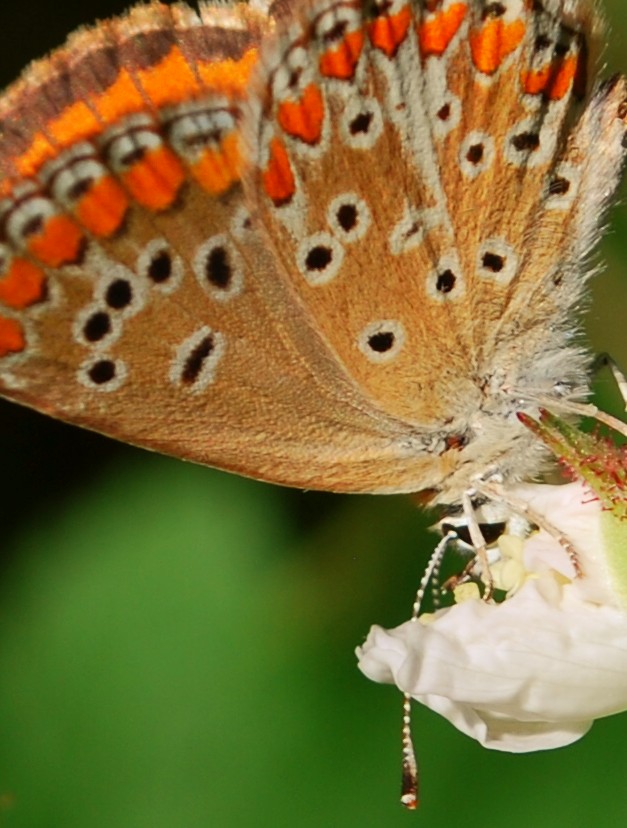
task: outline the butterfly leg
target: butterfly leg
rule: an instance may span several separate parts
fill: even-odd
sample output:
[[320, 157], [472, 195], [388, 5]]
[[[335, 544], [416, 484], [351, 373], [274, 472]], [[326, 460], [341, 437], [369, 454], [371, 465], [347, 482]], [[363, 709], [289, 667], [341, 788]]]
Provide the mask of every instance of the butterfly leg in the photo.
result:
[[524, 518], [530, 525], [534, 525], [543, 530], [557, 541], [567, 553], [575, 571], [575, 577], [581, 577], [583, 574], [575, 546], [565, 534], [523, 500], [512, 495], [499, 483], [486, 481], [476, 484], [477, 491], [495, 501], [507, 506], [515, 513]]
[[486, 587], [483, 597], [484, 602], [490, 602], [494, 591], [494, 583], [490, 569], [486, 542], [480, 527], [472, 501], [472, 496], [477, 492], [474, 490], [467, 490], [462, 496], [462, 506], [471, 540], [475, 551], [476, 559], [480, 563], [481, 570]]
[[460, 573], [450, 576], [442, 585], [443, 592], [448, 592], [453, 593], [457, 587], [470, 581], [476, 581], [476, 574], [475, 569], [477, 565], [477, 557], [475, 554]]
[[[556, 411], [560, 413], [570, 413], [584, 417], [590, 417], [603, 424], [627, 438], [627, 423], [603, 411], [591, 403], [576, 403], [561, 399], [550, 398], [542, 395], [527, 397], [539, 405], [544, 407], [550, 411]], [[609, 367], [620, 393], [627, 413], [627, 378], [613, 358], [604, 353], [597, 357], [592, 368], [592, 373], [596, 373], [605, 367]]]

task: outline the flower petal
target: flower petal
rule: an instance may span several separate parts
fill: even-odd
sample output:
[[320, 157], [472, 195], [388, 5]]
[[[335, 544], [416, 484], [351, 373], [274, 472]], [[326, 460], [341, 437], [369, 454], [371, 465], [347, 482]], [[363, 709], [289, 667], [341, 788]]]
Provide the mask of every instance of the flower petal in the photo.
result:
[[583, 602], [572, 584], [561, 586], [554, 578], [542, 576], [527, 582], [516, 594], [500, 605], [470, 600], [434, 614], [429, 624], [409, 621], [390, 632], [374, 626], [363, 647], [357, 651], [360, 669], [373, 680], [392, 683], [433, 709], [487, 747], [516, 753], [562, 746], [577, 740], [590, 728], [593, 719], [627, 709], [627, 616], [620, 608]]

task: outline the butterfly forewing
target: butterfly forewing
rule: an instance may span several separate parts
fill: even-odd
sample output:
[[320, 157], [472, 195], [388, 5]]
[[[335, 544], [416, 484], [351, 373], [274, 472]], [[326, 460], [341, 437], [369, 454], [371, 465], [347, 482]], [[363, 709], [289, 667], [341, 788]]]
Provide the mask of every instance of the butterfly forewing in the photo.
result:
[[[398, 447], [404, 430], [388, 417], [375, 417], [324, 347], [307, 314], [278, 275], [265, 235], [256, 227], [238, 179], [247, 162], [238, 143], [245, 96], [241, 78], [255, 62], [260, 21], [243, 8], [234, 13], [205, 11], [203, 25], [187, 11], [182, 21], [160, 6], [149, 6], [127, 18], [77, 36], [68, 48], [35, 68], [5, 100], [4, 119], [10, 125], [26, 97], [31, 106], [25, 123], [4, 133], [5, 188], [2, 299], [2, 385], [4, 394], [57, 416], [150, 448], [285, 483], [346, 489], [415, 488], [422, 475], [415, 465], [401, 470], [398, 459], [411, 453], [411, 440]], [[70, 125], [75, 131], [73, 141], [60, 151], [52, 140]], [[40, 102], [32, 90], [43, 77], [47, 91]], [[33, 176], [18, 175], [33, 166]]]
[[[522, 475], [538, 469], [540, 451], [516, 418], [510, 388], [527, 385], [549, 393], [555, 383], [575, 385], [583, 380], [583, 357], [565, 347], [575, 326], [569, 309], [580, 296], [580, 259], [595, 239], [599, 213], [616, 184], [623, 155], [623, 81], [607, 86], [589, 102], [588, 55], [598, 22], [589, 3], [575, 21], [567, 4], [452, 2], [341, 2], [298, 0], [261, 11], [254, 6], [140, 6], [125, 17], [79, 33], [49, 59], [34, 65], [0, 100], [0, 268], [0, 379], [2, 394], [65, 419], [143, 446], [276, 482], [346, 491], [406, 491], [437, 487], [443, 500], [456, 500], [476, 472], [495, 462], [507, 476], [514, 465]], [[580, 159], [601, 132], [606, 142], [601, 188]], [[548, 366], [537, 358], [544, 346], [565, 355]], [[519, 321], [531, 300], [539, 313]]]

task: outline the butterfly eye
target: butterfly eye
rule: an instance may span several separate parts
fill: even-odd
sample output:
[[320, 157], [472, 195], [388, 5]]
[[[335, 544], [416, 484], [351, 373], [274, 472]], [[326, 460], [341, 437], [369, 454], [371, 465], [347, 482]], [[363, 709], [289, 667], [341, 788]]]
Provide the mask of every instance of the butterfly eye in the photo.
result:
[[181, 258], [173, 252], [165, 239], [155, 239], [148, 243], [138, 258], [136, 268], [137, 272], [151, 284], [162, 292], [168, 294], [180, 287], [183, 275], [183, 264]]
[[390, 331], [384, 331], [373, 334], [368, 337], [368, 347], [375, 353], [385, 353], [389, 351], [393, 348], [395, 341], [395, 334]]
[[96, 311], [89, 316], [84, 325], [83, 330], [83, 336], [88, 343], [96, 343], [101, 341], [107, 337], [112, 331], [112, 324], [110, 315], [103, 311]]
[[345, 109], [340, 122], [341, 134], [345, 143], [355, 149], [368, 149], [374, 146], [383, 132], [383, 120], [379, 104], [375, 99], [359, 96], [350, 100]]
[[115, 360], [108, 358], [100, 358], [83, 364], [79, 370], [78, 377], [80, 383], [91, 390], [106, 392], [113, 391], [119, 389], [124, 382], [127, 376], [127, 369], [125, 364], [120, 360]]
[[510, 141], [513, 147], [519, 152], [527, 151], [530, 152], [537, 150], [540, 145], [540, 137], [538, 133], [534, 132], [521, 132], [511, 137]]
[[437, 98], [437, 103], [433, 103], [431, 111], [432, 111], [433, 130], [436, 137], [441, 138], [445, 136], [459, 124], [461, 116], [461, 102], [457, 97], [449, 93], [445, 93], [442, 97]]
[[569, 192], [571, 184], [567, 178], [563, 176], [557, 176], [551, 180], [548, 187], [548, 195], [553, 196], [555, 195], [560, 196], [564, 196]]
[[110, 345], [114, 341], [118, 339], [122, 332], [123, 326], [123, 315], [111, 312], [99, 301], [86, 307], [76, 315], [73, 325], [73, 332], [74, 340], [84, 346], [97, 346], [100, 350], [104, 344]]
[[305, 265], [309, 271], [324, 271], [332, 262], [333, 256], [333, 252], [331, 247], [327, 245], [316, 245], [307, 252], [305, 260]]
[[363, 330], [358, 339], [358, 347], [371, 363], [384, 363], [392, 361], [399, 353], [405, 343], [405, 332], [401, 322], [393, 320], [381, 320], [370, 324]]
[[327, 220], [335, 236], [348, 243], [353, 242], [361, 238], [366, 234], [371, 222], [370, 212], [365, 201], [353, 193], [345, 193], [334, 199], [329, 206], [327, 214]]
[[484, 154], [484, 147], [483, 143], [477, 143], [471, 145], [466, 153], [466, 158], [469, 163], [476, 165], [482, 161]]
[[129, 281], [125, 279], [116, 279], [109, 284], [105, 291], [105, 302], [112, 310], [122, 310], [128, 307], [133, 300], [133, 292], [132, 287]]
[[529, 118], [519, 123], [513, 128], [505, 139], [503, 149], [506, 159], [515, 166], [533, 167], [545, 162], [553, 150], [557, 136], [551, 132], [539, 131], [539, 126], [533, 119]]
[[457, 278], [451, 269], [447, 269], [437, 274], [436, 283], [436, 290], [444, 294], [450, 293], [454, 289]]
[[564, 163], [558, 166], [554, 173], [549, 179], [546, 186], [546, 195], [545, 206], [548, 209], [559, 210], [565, 210], [570, 208], [577, 195], [579, 185], [580, 175], [578, 170], [575, 166]]
[[461, 274], [461, 269], [457, 255], [453, 253], [449, 253], [441, 259], [437, 268], [430, 273], [427, 279], [427, 292], [430, 297], [439, 301], [455, 300], [461, 297], [464, 293], [464, 281]]
[[360, 133], [364, 134], [368, 132], [373, 119], [373, 113], [368, 111], [361, 112], [352, 119], [349, 125], [349, 130], [352, 136]]
[[342, 230], [348, 233], [356, 227], [359, 222], [358, 210], [354, 204], [344, 203], [337, 210], [334, 215], [338, 224]]
[[110, 382], [115, 377], [116, 367], [114, 362], [110, 360], [101, 360], [89, 368], [89, 376], [95, 384], [104, 384]]
[[215, 380], [217, 367], [223, 356], [226, 345], [224, 334], [211, 330], [208, 326], [203, 326], [180, 344], [170, 367], [169, 377], [172, 383], [194, 394], [202, 391]]
[[495, 253], [486, 252], [482, 258], [482, 265], [484, 269], [494, 273], [502, 272], [505, 262], [505, 258]]
[[325, 284], [332, 280], [338, 273], [344, 257], [344, 251], [342, 246], [330, 233], [317, 233], [305, 239], [300, 245], [297, 255], [297, 264], [301, 273], [310, 285], [320, 285]]
[[491, 238], [483, 243], [478, 250], [476, 270], [481, 279], [491, 280], [496, 283], [504, 286], [510, 283], [518, 271], [519, 258], [511, 245], [501, 238]]
[[151, 258], [146, 269], [146, 272], [149, 279], [156, 284], [161, 284], [168, 281], [171, 277], [173, 268], [171, 254], [166, 250], [158, 250]]
[[221, 302], [229, 300], [240, 293], [243, 287], [243, 265], [235, 247], [225, 234], [220, 234], [209, 239], [198, 248], [193, 260], [193, 268], [196, 276], [201, 285], [215, 299]]
[[470, 179], [474, 179], [492, 165], [495, 156], [494, 141], [488, 134], [480, 132], [474, 131], [467, 135], [460, 147], [459, 157], [461, 170], [466, 177]]
[[450, 120], [451, 114], [451, 107], [450, 103], [446, 103], [437, 110], [436, 115], [441, 121], [445, 122]]

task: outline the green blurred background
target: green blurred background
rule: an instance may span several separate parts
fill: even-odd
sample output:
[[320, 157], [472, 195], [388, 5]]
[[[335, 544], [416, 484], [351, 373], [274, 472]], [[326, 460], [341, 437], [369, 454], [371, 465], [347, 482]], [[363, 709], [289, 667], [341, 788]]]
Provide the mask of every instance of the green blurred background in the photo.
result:
[[[398, 804], [400, 697], [392, 688], [372, 685], [356, 669], [353, 650], [374, 622], [389, 626], [405, 621], [433, 537], [424, 532], [430, 520], [403, 498], [340, 497], [284, 490], [148, 454], [69, 427], [0, 401], [0, 456], [2, 461], [0, 571], [0, 825], [12, 828], [199, 828], [203, 826], [426, 826], [614, 826], [627, 821], [627, 715], [602, 721], [577, 745], [551, 753], [514, 756], [483, 750], [428, 710], [416, 709], [414, 717], [424, 803], [418, 815], [406, 814]], [[123, 10], [125, 3], [101, 0], [56, 3], [32, 0], [3, 6], [0, 12], [0, 83], [8, 83], [28, 60], [59, 44], [73, 27]], [[611, 352], [627, 366], [626, 307], [627, 212], [620, 206], [611, 213], [612, 228], [602, 247], [609, 269], [595, 280], [588, 328], [593, 347]], [[627, 69], [627, 8], [622, 0], [605, 2], [613, 33], [606, 57], [611, 69]]]

